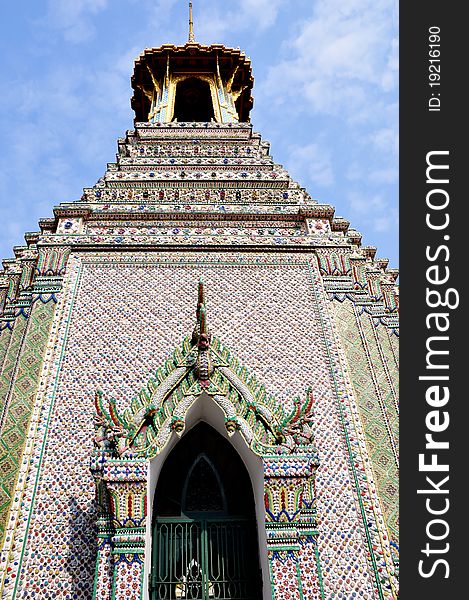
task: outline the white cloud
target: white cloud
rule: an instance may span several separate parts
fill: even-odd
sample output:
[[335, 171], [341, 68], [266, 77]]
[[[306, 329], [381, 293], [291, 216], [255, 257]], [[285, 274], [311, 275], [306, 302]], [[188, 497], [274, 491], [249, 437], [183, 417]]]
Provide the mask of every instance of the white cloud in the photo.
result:
[[329, 155], [322, 146], [312, 143], [307, 145], [292, 147], [289, 150], [289, 155], [287, 169], [294, 178], [307, 176], [313, 184], [327, 187], [332, 185], [334, 181], [332, 162]]
[[394, 0], [320, 0], [314, 3], [311, 19], [298, 23], [298, 36], [283, 47], [288, 57], [270, 69], [265, 92], [269, 95], [280, 87], [285, 90], [282, 101], [288, 102], [292, 96], [301, 93], [308, 99], [310, 108], [317, 113], [352, 116], [358, 111], [367, 111], [373, 103], [373, 96], [391, 91], [395, 88], [397, 65], [397, 46], [395, 38], [395, 19], [396, 5]]
[[349, 193], [347, 199], [351, 218], [359, 218], [360, 222], [369, 229], [378, 234], [385, 234], [390, 233], [395, 230], [398, 224], [398, 212], [390, 198], [386, 198], [381, 194], [370, 195], [369, 189], [361, 193], [356, 191]]
[[366, 195], [362, 195], [357, 192], [353, 192], [349, 194], [349, 204], [351, 208], [355, 213], [364, 214], [369, 214], [378, 212], [386, 209], [386, 204], [384, 200], [381, 195], [376, 195], [372, 197]]
[[364, 138], [364, 144], [368, 145], [370, 158], [370, 167], [366, 173], [366, 177], [369, 182], [373, 184], [393, 184], [397, 183], [399, 174], [398, 167], [398, 138], [399, 138], [397, 130], [390, 127], [385, 127], [372, 131], [369, 135]]
[[[323, 141], [320, 148], [306, 146], [304, 150], [314, 151], [309, 164], [299, 156], [299, 167], [318, 185], [333, 185], [348, 206], [344, 212], [348, 218], [378, 234], [380, 239], [395, 230], [397, 218], [392, 209], [395, 203], [395, 185], [398, 177], [397, 150], [398, 131], [397, 102], [398, 45], [397, 38], [397, 0], [318, 0], [312, 3], [309, 17], [296, 23], [296, 32], [282, 46], [282, 59], [270, 67], [266, 81], [256, 86], [256, 95], [267, 108], [272, 119], [288, 114], [306, 131], [311, 128]], [[293, 160], [290, 169], [295, 173], [296, 167]], [[324, 151], [324, 147], [330, 150], [330, 158]], [[316, 173], [311, 172], [312, 165], [316, 165]]]
[[398, 179], [398, 171], [397, 166], [394, 168], [386, 168], [376, 169], [369, 172], [367, 178], [370, 183], [379, 184], [390, 184], [397, 183]]
[[362, 164], [357, 161], [353, 161], [348, 167], [345, 173], [347, 180], [352, 181], [357, 181], [361, 179], [363, 175], [362, 170]]
[[395, 131], [389, 130], [385, 130], [389, 135], [385, 135], [384, 129], [379, 132], [373, 133], [369, 136], [368, 141], [364, 140], [361, 157], [349, 164], [345, 172], [346, 179], [351, 182], [364, 182], [374, 185], [393, 184], [397, 183], [399, 173], [397, 159], [397, 151], [394, 145], [396, 141]]
[[374, 131], [370, 134], [369, 139], [374, 148], [380, 152], [387, 152], [396, 156], [397, 156], [398, 152], [398, 146], [399, 144], [397, 131], [393, 128], [389, 127], [385, 127]]
[[[22, 232], [38, 230], [37, 219], [50, 215], [52, 206], [61, 202], [79, 200], [84, 185], [92, 185], [105, 170], [106, 162], [112, 159], [116, 149], [115, 138], [122, 133], [130, 122], [131, 112], [129, 104], [130, 95], [129, 72], [122, 73], [124, 58], [110, 56], [106, 64], [93, 65], [73, 62], [49, 66], [48, 70], [35, 73], [27, 80], [9, 80], [0, 97], [2, 115], [21, 113], [21, 119], [15, 123], [15, 128], [5, 131], [5, 142], [9, 151], [0, 157], [0, 192], [2, 199], [11, 196], [10, 188], [14, 185], [15, 198], [21, 199], [15, 206], [12, 219], [10, 204], [0, 211], [12, 224], [9, 231], [1, 234], [1, 245], [8, 248], [22, 242]], [[22, 223], [21, 231], [14, 224], [18, 222]]]
[[393, 90], [398, 84], [399, 56], [399, 42], [398, 38], [394, 38], [391, 43], [391, 47], [388, 58], [387, 69], [383, 72], [381, 84], [383, 89], [387, 91]]
[[381, 216], [374, 219], [372, 225], [374, 231], [378, 233], [382, 233], [390, 231], [393, 225], [391, 217], [387, 216]]
[[367, 99], [366, 91], [362, 87], [353, 82], [344, 85], [342, 81], [323, 78], [318, 78], [304, 83], [304, 94], [314, 112], [332, 115], [340, 114], [342, 110], [352, 113], [352, 118], [355, 120]]
[[240, 0], [235, 3], [219, 2], [210, 2], [198, 3], [194, 8], [194, 29], [196, 37], [205, 43], [213, 43], [222, 41], [228, 33], [235, 31], [264, 31], [271, 27], [275, 24], [281, 7], [286, 4], [286, 0]]
[[[146, 11], [148, 15], [146, 19], [148, 35], [145, 36], [148, 41], [149, 46], [157, 45], [167, 43], [177, 43], [177, 40], [181, 38], [181, 34], [183, 27], [183, 23], [175, 23], [174, 14], [174, 10], [178, 3], [178, 0], [150, 0], [147, 4]], [[142, 43], [142, 39], [135, 40], [135, 44], [137, 48], [136, 57], [143, 50]], [[137, 0], [137, 6], [140, 6], [142, 0]], [[157, 44], [153, 43], [156, 39]]]
[[49, 0], [49, 7], [47, 19], [47, 23], [52, 25], [56, 28], [62, 30], [64, 37], [67, 41], [77, 43], [85, 41], [94, 35], [95, 30], [89, 15], [94, 15], [100, 12], [106, 8], [108, 4], [108, 0]]

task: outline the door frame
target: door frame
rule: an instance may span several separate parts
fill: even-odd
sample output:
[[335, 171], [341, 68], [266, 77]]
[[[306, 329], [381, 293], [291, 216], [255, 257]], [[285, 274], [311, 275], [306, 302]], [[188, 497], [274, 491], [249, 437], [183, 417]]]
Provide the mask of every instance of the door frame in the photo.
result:
[[[250, 477], [254, 498], [259, 560], [259, 566], [262, 572], [262, 600], [272, 600], [272, 587], [267, 549], [267, 538], [265, 524], [266, 520], [264, 498], [264, 463], [261, 457], [255, 454], [240, 435], [235, 435], [231, 438], [227, 435], [223, 411], [206, 394], [202, 394], [200, 398], [186, 414], [186, 433], [199, 422], [204, 421], [212, 427], [233, 446], [239, 455]], [[154, 498], [157, 484], [161, 470], [166, 459], [174, 447], [180, 440], [177, 436], [171, 436], [170, 440], [159, 454], [149, 462], [147, 482], [147, 517], [146, 521], [145, 556], [143, 600], [151, 600], [149, 591], [152, 560], [152, 544], [154, 515], [153, 514]]]

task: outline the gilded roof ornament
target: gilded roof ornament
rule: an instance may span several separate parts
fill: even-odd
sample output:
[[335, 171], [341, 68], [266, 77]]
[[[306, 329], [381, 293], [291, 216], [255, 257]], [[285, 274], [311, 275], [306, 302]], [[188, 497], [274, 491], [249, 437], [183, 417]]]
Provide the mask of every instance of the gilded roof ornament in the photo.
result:
[[189, 2], [189, 30], [188, 43], [196, 43], [196, 41], [193, 29], [193, 17], [192, 6], [192, 2]]

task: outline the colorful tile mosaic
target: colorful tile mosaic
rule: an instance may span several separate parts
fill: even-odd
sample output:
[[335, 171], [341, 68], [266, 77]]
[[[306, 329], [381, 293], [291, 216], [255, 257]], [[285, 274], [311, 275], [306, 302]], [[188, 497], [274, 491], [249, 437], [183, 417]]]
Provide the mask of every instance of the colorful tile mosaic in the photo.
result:
[[[361, 524], [357, 509], [336, 406], [336, 392], [331, 388], [330, 369], [326, 356], [314, 290], [321, 280], [311, 281], [311, 266], [295, 256], [217, 255], [205, 257], [188, 254], [175, 260], [163, 254], [161, 259], [131, 255], [109, 257], [84, 255], [70, 272], [66, 286], [72, 290], [77, 286], [76, 297], [69, 300], [70, 320], [63, 320], [61, 326], [68, 329], [67, 339], [57, 346], [52, 363], [60, 359], [60, 377], [50, 379], [48, 396], [55, 399], [45, 439], [37, 438], [37, 455], [44, 449], [31, 516], [21, 586], [28, 571], [43, 564], [41, 531], [48, 527], [47, 539], [62, 539], [65, 525], [52, 519], [45, 523], [37, 518], [47, 505], [50, 514], [67, 514], [67, 503], [61, 500], [66, 489], [67, 498], [74, 498], [82, 514], [89, 514], [94, 495], [92, 482], [87, 470], [87, 457], [91, 451], [92, 427], [92, 400], [97, 387], [117, 399], [118, 406], [124, 407], [193, 325], [193, 292], [201, 275], [205, 278], [207, 290], [207, 307], [211, 314], [211, 327], [249, 367], [286, 406], [299, 392], [311, 386], [315, 399], [315, 438], [321, 465], [316, 476], [320, 559], [334, 556], [334, 568], [323, 573], [324, 590], [346, 589], [346, 581], [341, 582], [342, 559], [348, 561], [342, 537], [344, 530], [355, 552], [362, 547]], [[73, 554], [80, 557], [80, 569], [95, 569], [89, 548], [94, 546], [91, 526], [86, 535], [78, 529]], [[354, 554], [354, 567], [365, 579], [356, 581], [357, 589], [369, 588], [369, 598], [373, 596], [367, 557]], [[63, 459], [64, 430], [73, 453]], [[72, 585], [73, 577], [65, 570], [62, 583]], [[60, 479], [56, 477], [57, 460], [62, 463]], [[141, 316], [138, 329], [132, 316], [137, 313]], [[121, 291], [121, 301], [116, 302], [116, 285]], [[55, 568], [52, 555], [48, 560], [49, 568]], [[271, 315], [283, 315], [277, 321]]]
[[6, 408], [8, 394], [14, 379], [15, 370], [22, 345], [27, 325], [27, 320], [24, 316], [20, 316], [16, 321], [10, 337], [7, 350], [4, 359], [0, 376], [0, 398], [2, 399], [2, 403]]
[[[380, 499], [386, 518], [389, 534], [394, 543], [398, 543], [398, 487], [396, 483], [398, 479], [398, 410], [395, 384], [398, 380], [390, 377], [387, 365], [393, 361], [393, 356], [383, 342], [377, 345], [374, 333], [379, 330], [381, 336], [390, 336], [382, 326], [375, 327], [368, 315], [357, 315], [351, 302], [345, 301], [341, 303], [335, 302], [331, 305], [346, 353], [356, 396], [359, 404], [360, 415], [366, 435], [368, 449], [380, 494]], [[387, 383], [384, 389], [382, 379]]]
[[[24, 338], [13, 382], [5, 397], [4, 411], [1, 426], [0, 466], [3, 474], [1, 483], [2, 499], [0, 506], [0, 514], [6, 517], [15, 485], [22, 456], [31, 413], [35, 399], [36, 390], [46, 344], [48, 339], [51, 322], [55, 306], [52, 302], [45, 304], [40, 301], [35, 303], [27, 324], [27, 329], [24, 334]], [[6, 519], [1, 518], [0, 523], [0, 537], [3, 543], [4, 526]]]

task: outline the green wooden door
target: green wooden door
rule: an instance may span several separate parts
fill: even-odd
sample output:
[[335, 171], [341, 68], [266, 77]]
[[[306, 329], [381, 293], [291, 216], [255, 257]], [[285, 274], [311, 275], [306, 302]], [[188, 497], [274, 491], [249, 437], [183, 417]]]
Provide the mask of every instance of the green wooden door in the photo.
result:
[[257, 600], [258, 580], [257, 559], [253, 543], [255, 543], [255, 524], [246, 519], [234, 518], [205, 518], [201, 519], [177, 518], [158, 518], [155, 523], [153, 542], [153, 570], [151, 580], [151, 600], [176, 600], [180, 599], [195, 600]]

